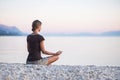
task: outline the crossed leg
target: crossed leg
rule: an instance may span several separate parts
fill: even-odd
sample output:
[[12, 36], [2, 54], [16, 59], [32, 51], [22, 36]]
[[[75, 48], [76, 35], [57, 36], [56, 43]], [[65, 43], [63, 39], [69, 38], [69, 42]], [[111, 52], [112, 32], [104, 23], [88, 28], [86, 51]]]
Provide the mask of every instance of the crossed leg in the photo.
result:
[[46, 65], [49, 65], [54, 62], [58, 60], [59, 58], [59, 56], [57, 55], [53, 55], [55, 56], [50, 56], [48, 60], [48, 64]]

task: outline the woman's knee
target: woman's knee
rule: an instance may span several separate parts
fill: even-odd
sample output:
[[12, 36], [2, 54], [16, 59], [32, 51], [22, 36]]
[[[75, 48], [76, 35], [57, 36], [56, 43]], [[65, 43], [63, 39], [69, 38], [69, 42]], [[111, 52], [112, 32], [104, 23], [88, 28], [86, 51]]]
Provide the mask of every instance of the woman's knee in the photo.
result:
[[57, 61], [59, 58], [58, 54], [57, 56], [54, 56]]
[[56, 61], [57, 60], [59, 59], [59, 56], [55, 56], [57, 55], [53, 56], [52, 55], [52, 59]]
[[48, 60], [49, 64], [50, 63], [54, 62], [59, 59], [59, 56], [51, 56]]

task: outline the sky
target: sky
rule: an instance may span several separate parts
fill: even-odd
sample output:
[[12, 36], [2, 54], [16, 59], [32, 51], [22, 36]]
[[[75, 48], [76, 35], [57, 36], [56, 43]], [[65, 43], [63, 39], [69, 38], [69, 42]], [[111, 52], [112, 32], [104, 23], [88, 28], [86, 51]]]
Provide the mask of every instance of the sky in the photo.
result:
[[22, 31], [27, 32], [31, 32], [31, 27], [32, 21], [37, 19], [43, 22], [41, 31], [44, 33], [73, 33], [86, 32], [99, 33], [109, 31], [113, 31], [120, 30], [120, 0], [0, 0], [0, 24], [4, 24], [10, 26], [16, 26]]

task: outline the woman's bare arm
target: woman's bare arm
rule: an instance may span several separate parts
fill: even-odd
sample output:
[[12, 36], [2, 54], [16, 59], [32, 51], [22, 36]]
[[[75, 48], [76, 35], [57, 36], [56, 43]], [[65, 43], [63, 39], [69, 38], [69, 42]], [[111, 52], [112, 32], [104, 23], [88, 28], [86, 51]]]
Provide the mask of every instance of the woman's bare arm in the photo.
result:
[[55, 53], [47, 51], [46, 49], [45, 51], [44, 42], [43, 40], [41, 43], [40, 41], [40, 47], [43, 54], [50, 55], [59, 55], [63, 52], [61, 51], [59, 51]]

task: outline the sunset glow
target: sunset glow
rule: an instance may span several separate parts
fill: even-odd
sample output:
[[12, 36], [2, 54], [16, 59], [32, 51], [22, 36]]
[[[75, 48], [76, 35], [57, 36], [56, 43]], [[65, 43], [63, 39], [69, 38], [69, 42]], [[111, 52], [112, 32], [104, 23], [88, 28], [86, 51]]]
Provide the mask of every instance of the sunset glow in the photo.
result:
[[98, 33], [108, 31], [120, 30], [120, 1], [118, 0], [1, 0], [0, 3], [0, 24], [4, 24], [10, 26], [16, 26], [21, 30], [26, 32], [30, 32], [31, 30], [31, 25], [33, 20], [37, 19], [41, 20], [43, 24], [42, 27], [42, 32], [60, 32], [64, 33], [68, 32], [72, 33], [81, 32], [89, 32]]

